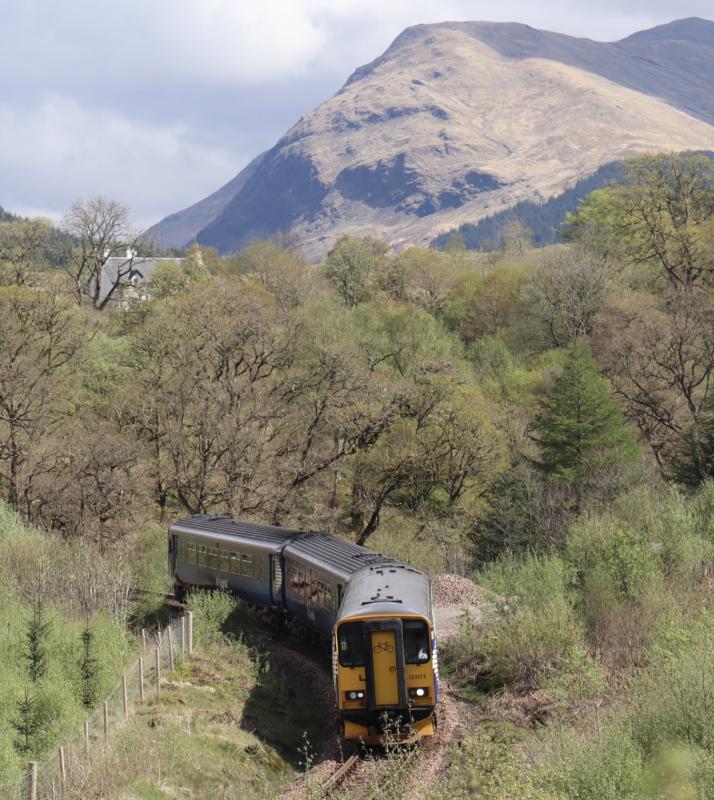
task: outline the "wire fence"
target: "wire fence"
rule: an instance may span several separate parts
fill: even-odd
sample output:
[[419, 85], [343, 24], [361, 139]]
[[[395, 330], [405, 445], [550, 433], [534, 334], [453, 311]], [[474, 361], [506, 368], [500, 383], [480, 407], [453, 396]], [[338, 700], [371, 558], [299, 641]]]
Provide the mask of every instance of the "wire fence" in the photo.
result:
[[30, 762], [28, 766], [26, 784], [17, 795], [17, 800], [57, 800], [62, 797], [64, 788], [71, 779], [76, 785], [77, 779], [91, 771], [93, 754], [100, 753], [114, 731], [129, 719], [138, 705], [161, 690], [162, 683], [175, 666], [193, 651], [193, 616], [189, 611], [185, 616], [175, 619], [165, 628], [149, 635], [142, 631], [141, 654], [125, 673], [101, 706], [88, 716], [82, 727], [71, 736], [49, 757], [42, 763]]

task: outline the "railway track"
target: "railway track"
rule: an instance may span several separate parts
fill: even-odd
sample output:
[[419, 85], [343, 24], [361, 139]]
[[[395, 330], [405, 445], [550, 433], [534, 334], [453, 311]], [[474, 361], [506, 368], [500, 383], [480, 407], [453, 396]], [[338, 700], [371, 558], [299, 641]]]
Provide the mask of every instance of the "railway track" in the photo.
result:
[[320, 787], [324, 797], [329, 796], [329, 793], [336, 789], [357, 766], [361, 760], [360, 754], [353, 754], [342, 764], [324, 781]]

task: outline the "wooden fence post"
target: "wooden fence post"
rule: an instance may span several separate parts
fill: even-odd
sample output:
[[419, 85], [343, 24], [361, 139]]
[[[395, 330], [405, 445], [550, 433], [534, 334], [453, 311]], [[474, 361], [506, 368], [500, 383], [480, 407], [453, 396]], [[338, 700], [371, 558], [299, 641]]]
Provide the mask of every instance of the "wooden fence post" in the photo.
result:
[[156, 673], [156, 684], [157, 692], [160, 692], [160, 675], [161, 671], [160, 652], [160, 647], [157, 645], [155, 649]]
[[103, 721], [104, 735], [105, 741], [108, 737], [109, 727], [108, 702], [106, 700], [103, 705]]
[[124, 719], [127, 720], [129, 716], [128, 698], [127, 679], [125, 673], [122, 678], [123, 704]]
[[66, 783], [67, 779], [67, 773], [65, 757], [64, 747], [60, 746], [59, 749], [59, 761], [60, 767], [61, 785], [63, 788]]
[[182, 617], [180, 623], [180, 654], [182, 661], [185, 656], [185, 617]]
[[85, 720], [84, 725], [85, 752], [86, 755], [89, 756], [90, 741], [89, 738], [89, 724], [88, 720]]
[[189, 610], [186, 617], [188, 625], [188, 652], [190, 656], [193, 652], [193, 613]]
[[37, 762], [28, 762], [28, 772], [27, 776], [28, 780], [28, 800], [37, 800]]
[[170, 671], [173, 672], [175, 668], [173, 642], [172, 628], [171, 624], [168, 628], [168, 641], [169, 659], [169, 663]]
[[147, 629], [143, 628], [141, 630], [142, 650], [145, 651], [147, 647], [147, 637], [146, 630]]
[[139, 657], [139, 681], [140, 701], [143, 702], [145, 698], [144, 681], [144, 662], [143, 657]]

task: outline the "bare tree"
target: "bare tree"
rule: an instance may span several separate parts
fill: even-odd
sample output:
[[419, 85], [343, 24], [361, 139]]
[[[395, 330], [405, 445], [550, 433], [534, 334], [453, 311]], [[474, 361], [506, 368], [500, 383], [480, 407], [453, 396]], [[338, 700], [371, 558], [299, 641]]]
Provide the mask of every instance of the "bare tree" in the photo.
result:
[[662, 468], [674, 448], [700, 418], [711, 394], [714, 376], [714, 308], [706, 292], [695, 289], [680, 289], [672, 292], [659, 304], [650, 297], [630, 296], [612, 300], [593, 342], [600, 361], [611, 379], [616, 392], [625, 402], [627, 416], [638, 428], [650, 445], [658, 463]]
[[[62, 228], [76, 240], [65, 268], [74, 283], [77, 302], [81, 303], [82, 295], [89, 295], [94, 309], [103, 310], [108, 306], [120, 288], [126, 285], [134, 266], [134, 260], [141, 236], [130, 228], [128, 208], [116, 201], [97, 196], [84, 201], [76, 201], [63, 219]], [[118, 251], [127, 255], [109, 269], [107, 265], [113, 253]]]
[[602, 308], [608, 291], [609, 270], [604, 259], [591, 250], [579, 244], [568, 247], [562, 247], [548, 253], [535, 277], [533, 288], [539, 315], [543, 318], [553, 345], [557, 347], [567, 347], [577, 339], [591, 334], [596, 316]]
[[69, 409], [66, 397], [70, 390], [65, 380], [72, 373], [71, 365], [81, 346], [81, 329], [75, 316], [61, 297], [25, 287], [6, 287], [0, 290], [0, 486], [4, 486], [6, 497], [15, 506], [20, 498], [21, 471], [30, 450]]

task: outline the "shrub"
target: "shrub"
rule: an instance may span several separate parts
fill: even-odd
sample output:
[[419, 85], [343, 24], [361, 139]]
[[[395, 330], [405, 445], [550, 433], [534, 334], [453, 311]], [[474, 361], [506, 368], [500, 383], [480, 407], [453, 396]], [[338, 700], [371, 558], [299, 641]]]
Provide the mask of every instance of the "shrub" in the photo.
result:
[[194, 635], [198, 646], [205, 649], [222, 641], [225, 627], [229, 618], [236, 610], [237, 604], [235, 598], [225, 592], [196, 590], [189, 593], [187, 600], [187, 608], [193, 612], [194, 618]]
[[521, 601], [534, 606], [539, 606], [544, 604], [555, 596], [566, 596], [574, 583], [574, 570], [559, 557], [555, 555], [531, 555], [524, 558], [518, 558], [511, 556], [504, 556], [500, 560], [488, 565], [474, 575], [474, 581], [504, 597], [517, 596]]
[[670, 650], [661, 652], [642, 676], [636, 687], [636, 710], [633, 716], [633, 734], [647, 754], [654, 755], [671, 743], [679, 743], [714, 754], [714, 646], [711, 641], [711, 618], [705, 615], [693, 629], [680, 631], [680, 638], [689, 638]]
[[642, 793], [644, 769], [642, 754], [625, 727], [616, 725], [599, 738], [583, 746], [575, 741], [572, 753], [561, 754], [556, 763], [550, 764], [543, 772], [544, 782], [556, 790], [557, 796], [582, 800], [642, 800]]
[[556, 595], [539, 605], [520, 604], [507, 613], [504, 620], [496, 627], [487, 632], [485, 651], [485, 669], [490, 683], [523, 691], [532, 690], [556, 683], [562, 675], [578, 671], [585, 665], [587, 658], [583, 642], [583, 631], [566, 599], [561, 595]]
[[627, 599], [635, 599], [648, 586], [661, 579], [662, 572], [660, 558], [648, 540], [642, 533], [611, 517], [604, 516], [590, 517], [585, 516], [571, 527], [566, 544], [566, 560], [576, 569], [582, 586], [596, 572], [600, 574], [602, 580], [608, 580], [617, 596]]

